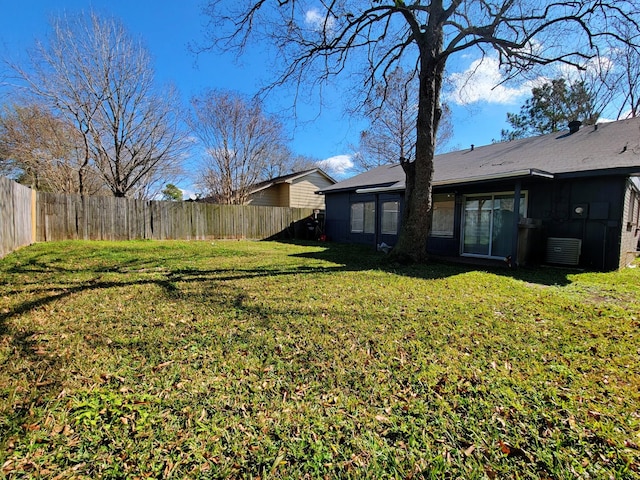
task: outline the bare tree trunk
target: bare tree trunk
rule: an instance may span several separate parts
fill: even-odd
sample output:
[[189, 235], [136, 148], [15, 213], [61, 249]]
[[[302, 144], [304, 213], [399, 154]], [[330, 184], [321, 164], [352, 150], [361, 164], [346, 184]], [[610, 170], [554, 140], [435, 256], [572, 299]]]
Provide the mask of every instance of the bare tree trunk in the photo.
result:
[[[417, 130], [415, 156], [415, 161], [411, 163], [405, 161], [401, 163], [406, 176], [405, 202], [403, 211], [401, 231], [396, 245], [392, 251], [393, 257], [401, 261], [423, 262], [427, 260], [427, 243], [431, 224], [432, 210], [432, 186], [437, 129], [441, 114], [439, 102], [442, 80], [444, 73], [444, 62], [439, 61], [443, 40], [442, 26], [435, 23], [438, 16], [432, 11], [430, 18], [430, 35], [426, 35], [417, 42], [421, 52], [419, 79], [419, 106], [416, 126]], [[431, 7], [435, 10], [440, 2], [433, 2]]]
[[[638, 0], [578, 0], [570, 2], [535, 0], [446, 0], [415, 1], [391, 0], [322, 2], [314, 21], [308, 21], [308, 3], [291, 0], [276, 2], [249, 0], [230, 2], [210, 0], [207, 12], [214, 25], [231, 26], [212, 33], [214, 47], [228, 52], [230, 48], [239, 53], [249, 50], [249, 39], [254, 34], [275, 44], [283, 58], [280, 76], [266, 91], [289, 82], [298, 87], [324, 87], [333, 77], [362, 67], [364, 88], [360, 92], [365, 105], [375, 98], [376, 85], [380, 79], [389, 88], [393, 68], [417, 62], [420, 88], [415, 160], [402, 162], [407, 177], [402, 229], [394, 251], [397, 258], [418, 261], [425, 260], [431, 213], [431, 196], [436, 135], [441, 116], [440, 97], [444, 67], [449, 58], [465, 53], [482, 56], [496, 55], [508, 81], [537, 67], [559, 64], [582, 68], [604, 50], [604, 40], [611, 39], [614, 44], [629, 44], [626, 36], [611, 29], [616, 24], [629, 26], [634, 49], [639, 48]], [[416, 59], [414, 47], [420, 51]]]

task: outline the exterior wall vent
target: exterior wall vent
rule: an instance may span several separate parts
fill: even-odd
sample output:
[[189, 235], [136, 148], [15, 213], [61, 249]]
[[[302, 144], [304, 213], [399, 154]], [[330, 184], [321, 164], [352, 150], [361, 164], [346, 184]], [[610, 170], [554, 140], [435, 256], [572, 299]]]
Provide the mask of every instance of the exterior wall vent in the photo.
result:
[[581, 251], [582, 240], [575, 238], [566, 238], [550, 237], [547, 239], [546, 258], [546, 262], [549, 263], [567, 265], [578, 265]]

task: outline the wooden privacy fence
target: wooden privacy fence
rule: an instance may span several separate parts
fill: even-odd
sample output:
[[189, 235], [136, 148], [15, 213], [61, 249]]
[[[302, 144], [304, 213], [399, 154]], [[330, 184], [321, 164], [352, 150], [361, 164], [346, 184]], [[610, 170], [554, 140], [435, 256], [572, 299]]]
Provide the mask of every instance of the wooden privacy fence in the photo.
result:
[[110, 197], [89, 197], [37, 192], [36, 241], [54, 241], [71, 239], [98, 240], [170, 239], [191, 240], [218, 239], [266, 239], [281, 236], [293, 236], [295, 223], [314, 213], [312, 209], [277, 207], [222, 205], [192, 202], [149, 201]]
[[0, 258], [22, 246], [31, 244], [34, 240], [35, 236], [34, 221], [35, 213], [35, 193], [30, 188], [23, 186], [3, 177], [0, 177]]
[[223, 239], [265, 239], [294, 237], [302, 220], [313, 213], [313, 209], [280, 207], [221, 205], [193, 202], [150, 201], [110, 197], [95, 197], [37, 192], [0, 176], [0, 258], [20, 247], [35, 242], [70, 240], [127, 240], [142, 239], [163, 240], [167, 239], [190, 240]]

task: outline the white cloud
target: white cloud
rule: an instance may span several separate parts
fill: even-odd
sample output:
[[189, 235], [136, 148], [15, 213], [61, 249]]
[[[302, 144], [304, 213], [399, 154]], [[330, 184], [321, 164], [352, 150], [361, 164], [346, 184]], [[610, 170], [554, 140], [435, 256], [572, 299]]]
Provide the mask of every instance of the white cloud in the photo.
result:
[[342, 176], [346, 174], [353, 169], [354, 165], [351, 155], [344, 154], [331, 157], [320, 161], [316, 163], [322, 170], [326, 171], [329, 175], [338, 177]]
[[612, 73], [616, 68], [616, 64], [610, 55], [604, 54], [604, 55], [590, 59], [583, 65], [584, 70], [580, 70], [573, 66], [565, 64], [559, 64], [557, 68], [559, 73], [558, 76], [565, 78], [572, 82], [583, 80], [586, 78], [593, 77], [597, 78], [599, 76], [604, 77]]
[[335, 24], [335, 19], [331, 16], [327, 16], [323, 14], [317, 9], [314, 8], [309, 10], [305, 14], [305, 23], [310, 26], [315, 30], [320, 32], [325, 31], [331, 32]]
[[448, 80], [452, 87], [452, 92], [447, 95], [447, 100], [459, 105], [466, 105], [478, 102], [484, 102], [502, 104], [516, 104], [525, 96], [530, 94], [532, 86], [536, 84], [536, 81], [527, 81], [515, 88], [509, 87], [503, 84], [504, 77], [500, 71], [498, 59], [491, 57], [474, 60], [466, 71], [451, 74]]
[[183, 194], [183, 199], [188, 199], [195, 200], [197, 197], [196, 193], [193, 190], [187, 189], [180, 188]]

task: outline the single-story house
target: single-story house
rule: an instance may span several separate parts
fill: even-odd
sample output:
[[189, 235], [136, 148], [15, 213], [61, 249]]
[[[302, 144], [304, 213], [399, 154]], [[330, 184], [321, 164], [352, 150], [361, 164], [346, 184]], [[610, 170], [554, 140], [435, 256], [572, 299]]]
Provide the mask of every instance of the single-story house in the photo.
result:
[[272, 206], [302, 208], [311, 208], [319, 210], [325, 210], [324, 197], [314, 195], [316, 191], [321, 190], [335, 184], [336, 181], [319, 168], [316, 168], [277, 177], [254, 185], [251, 190], [246, 204], [262, 206]]
[[[640, 117], [581, 128], [577, 121], [566, 131], [479, 147], [438, 155], [434, 158], [433, 215], [427, 251], [434, 256], [505, 260], [518, 265], [553, 264], [603, 270], [613, 270], [626, 266], [635, 258], [638, 245], [640, 209]], [[322, 189], [326, 205], [325, 233], [331, 241], [394, 245], [399, 231], [404, 198], [405, 175], [401, 165], [382, 166]]]
[[[309, 208], [324, 211], [325, 207], [324, 197], [316, 195], [318, 191], [333, 185], [337, 182], [318, 167], [277, 177], [254, 184], [249, 189], [248, 199], [243, 203], [246, 205], [303, 208]], [[218, 199], [214, 196], [201, 199], [201, 201], [212, 203], [218, 203]]]

